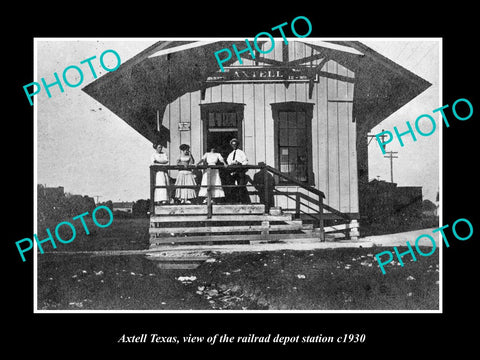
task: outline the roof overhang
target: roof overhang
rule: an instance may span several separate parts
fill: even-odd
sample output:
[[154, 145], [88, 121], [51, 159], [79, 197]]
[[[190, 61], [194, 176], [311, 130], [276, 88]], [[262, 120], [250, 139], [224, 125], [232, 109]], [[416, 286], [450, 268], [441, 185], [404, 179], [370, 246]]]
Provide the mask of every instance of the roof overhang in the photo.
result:
[[[219, 70], [214, 52], [231, 46], [232, 42], [217, 41], [213, 42], [183, 41], [163, 41], [155, 44], [124, 63], [116, 71], [108, 73], [81, 89], [109, 109], [150, 141], [159, 141], [165, 145], [168, 140], [168, 133], [164, 127], [158, 129], [157, 119], [158, 113], [162, 117], [167, 105], [186, 93], [200, 90], [212, 85], [206, 84], [206, 79]], [[228, 65], [234, 62], [234, 56], [223, 64]]]
[[[106, 74], [83, 88], [85, 92], [104, 105], [150, 141], [159, 141], [165, 145], [169, 140], [169, 133], [165, 127], [158, 128], [158, 117], [162, 118], [167, 105], [186, 93], [201, 90], [213, 85], [206, 82], [207, 78], [219, 71], [219, 66], [214, 55], [215, 52], [235, 44], [240, 48], [245, 47], [245, 41], [216, 41], [164, 41], [158, 42], [124, 63], [115, 71]], [[368, 131], [429, 87], [430, 83], [357, 41], [322, 41], [298, 39], [302, 42], [322, 52], [327, 56], [355, 72], [354, 105], [354, 118], [358, 123], [358, 131]], [[232, 56], [230, 60], [222, 65], [227, 66], [236, 61], [236, 57]]]
[[[355, 116], [360, 128], [359, 131], [366, 133], [385, 119], [431, 86], [432, 84], [396, 63], [358, 41], [332, 41], [332, 43], [339, 44], [350, 47], [364, 54], [355, 59], [355, 63], [351, 65], [356, 67], [355, 78], [355, 96], [354, 100]], [[351, 57], [344, 57], [345, 62], [351, 62]]]

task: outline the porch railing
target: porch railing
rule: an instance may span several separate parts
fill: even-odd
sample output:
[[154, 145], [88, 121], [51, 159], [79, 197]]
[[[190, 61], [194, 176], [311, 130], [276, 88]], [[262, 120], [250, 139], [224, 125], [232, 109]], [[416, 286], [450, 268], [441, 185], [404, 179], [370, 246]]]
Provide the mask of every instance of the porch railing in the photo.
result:
[[[207, 180], [206, 191], [207, 189], [206, 203], [208, 211], [207, 214], [208, 219], [212, 217], [212, 189], [218, 187], [226, 189], [233, 188], [248, 187], [248, 182], [244, 185], [227, 184], [217, 185], [213, 185], [211, 179], [211, 169], [225, 169], [230, 172], [237, 171], [247, 171], [251, 169], [261, 170], [265, 168], [265, 166], [257, 165], [247, 165], [243, 166], [237, 165], [232, 165], [227, 167], [219, 165], [209, 166], [211, 165], [191, 165], [187, 166], [181, 165], [150, 165], [150, 188], [151, 212], [154, 213], [155, 207], [154, 199], [155, 193], [155, 189], [162, 188], [166, 188], [170, 198], [172, 198], [176, 188], [188, 189], [191, 188], [196, 190], [203, 186], [201, 184], [193, 185], [178, 185], [173, 184], [167, 185], [155, 185], [156, 175], [157, 171], [163, 171], [168, 173], [169, 170], [190, 170], [188, 171], [203, 170], [207, 172]], [[267, 181], [267, 177], [265, 177], [265, 181], [263, 185], [255, 184], [253, 185], [257, 188], [263, 188], [265, 194], [270, 190]], [[265, 207], [265, 211], [269, 211], [270, 205], [267, 200]]]
[[[349, 220], [348, 215], [342, 213], [323, 203], [325, 196], [323, 192], [313, 187], [303, 183], [291, 177], [268, 165], [232, 165], [227, 167], [219, 165], [212, 166], [202, 165], [195, 166], [195, 165], [186, 166], [180, 165], [150, 165], [150, 187], [151, 213], [155, 214], [155, 189], [162, 188], [166, 188], [171, 200], [176, 188], [190, 188], [199, 189], [201, 185], [192, 186], [182, 185], [176, 186], [175, 184], [165, 185], [155, 185], [156, 173], [160, 171], [168, 172], [170, 170], [187, 170], [191, 171], [200, 170], [206, 171], [207, 175], [207, 194], [206, 198], [207, 214], [207, 218], [212, 218], [212, 188], [219, 187], [226, 189], [243, 187], [254, 186], [256, 190], [255, 192], [249, 192], [249, 195], [254, 194], [258, 195], [265, 206], [265, 213], [269, 213], [271, 207], [275, 205], [271, 201], [271, 195], [281, 195], [291, 199], [295, 202], [295, 217], [299, 218], [303, 215], [312, 219], [316, 225], [323, 233], [323, 226], [324, 222], [323, 215], [325, 209], [330, 212], [335, 214], [344, 219]], [[246, 176], [247, 181], [245, 185], [223, 184], [220, 186], [211, 184], [211, 173], [212, 169], [225, 169], [229, 172], [255, 170], [262, 173], [263, 176], [262, 183], [254, 182], [250, 176]], [[286, 185], [294, 185], [305, 190], [310, 196], [297, 190], [294, 194], [277, 188], [284, 185], [277, 180], [282, 179]], [[311, 212], [303, 210], [303, 207], [311, 211]]]

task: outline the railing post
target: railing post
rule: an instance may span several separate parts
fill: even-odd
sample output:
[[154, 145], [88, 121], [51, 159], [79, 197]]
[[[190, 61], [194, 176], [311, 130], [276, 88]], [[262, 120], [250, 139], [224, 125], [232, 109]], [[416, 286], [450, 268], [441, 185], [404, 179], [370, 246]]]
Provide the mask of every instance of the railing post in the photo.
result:
[[323, 197], [321, 196], [319, 196], [319, 219], [318, 224], [320, 235], [320, 241], [325, 241], [324, 225], [323, 212]]
[[296, 204], [295, 211], [295, 215], [297, 219], [300, 217], [300, 194], [298, 190], [298, 188], [295, 197]]
[[212, 218], [212, 208], [211, 189], [211, 169], [209, 166], [207, 169], [207, 218]]
[[152, 168], [154, 167], [150, 167], [150, 212], [153, 216], [155, 213], [155, 206], [154, 201], [155, 201], [154, 197], [155, 193], [155, 185], [156, 171]]
[[269, 188], [269, 180], [267, 171], [264, 165], [263, 167], [259, 170], [263, 172], [264, 176], [264, 189], [265, 209], [265, 214], [268, 214], [270, 209], [271, 203], [270, 205]]

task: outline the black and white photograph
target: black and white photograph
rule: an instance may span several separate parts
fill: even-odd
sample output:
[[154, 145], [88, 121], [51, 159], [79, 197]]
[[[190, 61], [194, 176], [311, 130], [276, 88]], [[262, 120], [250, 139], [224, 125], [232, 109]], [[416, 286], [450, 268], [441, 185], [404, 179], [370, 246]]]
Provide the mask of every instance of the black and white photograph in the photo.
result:
[[260, 357], [260, 353], [346, 357], [347, 353], [362, 357], [400, 353], [430, 356], [447, 348], [467, 350], [475, 343], [476, 278], [478, 223], [476, 173], [478, 98], [472, 8], [458, 4], [425, 12], [405, 4], [387, 4], [378, 8], [372, 4], [277, 4], [266, 12], [257, 4], [181, 4], [180, 8], [138, 3], [74, 7], [56, 16], [52, 6], [15, 13], [6, 35], [3, 60], [7, 81], [4, 105], [4, 255], [9, 265], [4, 266], [7, 346], [18, 352], [29, 347], [51, 357], [75, 355], [102, 356], [182, 356], [186, 351], [205, 359], [216, 354]]
[[[323, 40], [307, 37], [251, 39], [36, 39], [37, 77], [44, 76], [43, 90], [36, 95], [37, 153], [37, 238], [48, 239], [48, 227], [57, 246], [48, 241], [41, 244], [44, 253], [37, 252], [37, 311], [441, 311], [439, 235], [431, 232], [439, 227], [441, 129], [436, 130], [433, 111], [441, 106], [441, 38]], [[58, 84], [53, 84], [55, 72], [63, 74]], [[59, 88], [62, 82], [80, 86]], [[414, 243], [421, 234], [431, 234], [426, 238]], [[415, 250], [408, 253], [407, 239]], [[395, 255], [394, 245], [403, 256]]]

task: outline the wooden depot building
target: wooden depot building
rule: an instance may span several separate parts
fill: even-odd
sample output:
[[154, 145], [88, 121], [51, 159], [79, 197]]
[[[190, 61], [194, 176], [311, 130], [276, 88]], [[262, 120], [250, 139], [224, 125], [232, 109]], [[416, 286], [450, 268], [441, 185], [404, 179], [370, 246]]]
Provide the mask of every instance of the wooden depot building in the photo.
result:
[[[430, 86], [428, 82], [357, 41], [326, 41], [305, 39], [289, 39], [288, 46], [279, 38], [273, 50], [267, 54], [243, 52], [241, 62], [234, 56], [223, 64], [225, 71], [221, 72], [214, 55], [216, 51], [236, 45], [239, 50], [245, 48], [245, 41], [160, 41], [124, 63], [114, 72], [108, 73], [85, 87], [84, 91], [109, 109], [150, 141], [163, 144], [171, 162], [166, 168], [173, 182], [179, 169], [175, 163], [181, 144], [188, 144], [196, 161], [215, 144], [225, 159], [231, 149], [228, 141], [236, 137], [249, 160], [248, 175], [252, 180], [258, 172], [268, 174], [275, 181], [269, 185], [262, 179], [262, 184], [248, 184], [251, 204], [211, 204], [167, 205], [152, 204], [150, 232], [152, 245], [164, 242], [226, 241], [235, 240], [254, 241], [303, 238], [307, 237], [325, 239], [325, 235], [342, 229], [349, 238], [358, 238], [359, 203], [362, 199], [362, 189], [368, 182], [368, 167], [367, 134], [376, 125]], [[274, 194], [267, 203], [261, 193], [268, 190]], [[153, 175], [158, 169], [154, 166], [150, 169]], [[152, 195], [155, 184], [152, 180]]]

